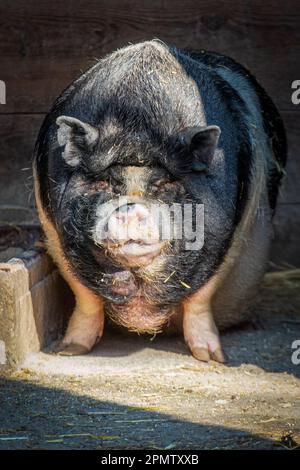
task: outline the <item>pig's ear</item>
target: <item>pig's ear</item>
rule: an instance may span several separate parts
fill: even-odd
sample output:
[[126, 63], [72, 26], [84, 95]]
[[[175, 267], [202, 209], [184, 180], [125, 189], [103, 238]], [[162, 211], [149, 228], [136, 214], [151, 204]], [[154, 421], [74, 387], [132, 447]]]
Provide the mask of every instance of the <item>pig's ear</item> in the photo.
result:
[[211, 125], [204, 127], [195, 127], [189, 128], [185, 130], [185, 143], [189, 145], [189, 151], [192, 156], [192, 169], [196, 171], [205, 171], [209, 166], [212, 160], [216, 147], [217, 147], [219, 138], [221, 131], [219, 127], [215, 125]]
[[90, 152], [94, 149], [99, 137], [99, 131], [94, 127], [75, 118], [66, 116], [61, 116], [57, 118], [56, 123], [58, 126], [57, 137], [59, 145], [64, 147], [63, 157], [68, 164], [74, 167], [80, 164], [81, 158], [85, 152]]

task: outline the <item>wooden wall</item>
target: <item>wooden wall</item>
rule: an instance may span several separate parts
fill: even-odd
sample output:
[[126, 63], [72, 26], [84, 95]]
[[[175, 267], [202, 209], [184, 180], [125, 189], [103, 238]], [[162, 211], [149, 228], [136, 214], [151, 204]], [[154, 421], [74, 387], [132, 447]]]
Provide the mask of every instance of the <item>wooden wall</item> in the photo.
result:
[[283, 185], [275, 222], [276, 234], [272, 251], [272, 260], [279, 264], [300, 265], [300, 196], [299, 192], [300, 164], [299, 152], [300, 140], [299, 123], [300, 107], [291, 103], [291, 82], [300, 78], [300, 4], [299, 0], [120, 0], [0, 0], [0, 79], [7, 83], [7, 104], [0, 107], [0, 204], [34, 205], [30, 195], [30, 172], [22, 170], [29, 167], [32, 149], [37, 132], [44, 115], [59, 92], [99, 57], [126, 44], [156, 37], [180, 47], [214, 50], [229, 55], [249, 68], [269, 93], [279, 108], [285, 121], [289, 143], [289, 160], [286, 180]]

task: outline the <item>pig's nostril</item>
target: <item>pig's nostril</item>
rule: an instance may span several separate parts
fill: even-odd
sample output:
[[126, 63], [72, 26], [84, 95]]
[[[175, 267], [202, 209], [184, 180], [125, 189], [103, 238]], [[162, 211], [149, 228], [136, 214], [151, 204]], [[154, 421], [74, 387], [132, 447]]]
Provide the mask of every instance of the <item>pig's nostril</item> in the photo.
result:
[[150, 210], [145, 205], [137, 203], [133, 203], [131, 204], [124, 204], [116, 209], [109, 218], [108, 223], [107, 238], [113, 240], [123, 240], [121, 241], [135, 240], [135, 242], [143, 241], [144, 243], [147, 239], [149, 245], [149, 239], [153, 239], [157, 240], [157, 236], [152, 234], [156, 231], [152, 221]]
[[139, 224], [142, 226], [146, 226], [148, 223], [148, 219], [146, 217], [142, 216], [143, 217], [139, 217]]
[[127, 207], [127, 211], [128, 213], [133, 212], [135, 212], [136, 211], [138, 206], [136, 205], [138, 204], [134, 204], [135, 203], [131, 204], [128, 204]]
[[119, 207], [117, 211], [118, 212], [124, 214], [131, 213], [135, 211], [136, 211], [138, 205], [136, 203], [132, 203], [130, 204], [125, 204]]
[[128, 207], [130, 207], [126, 204], [121, 206], [117, 209], [116, 213], [117, 211], [117, 214], [126, 214], [128, 211]]
[[119, 207], [116, 211], [116, 216], [118, 217], [122, 216], [129, 217], [135, 217], [140, 220], [148, 217], [149, 213], [147, 208], [141, 204], [135, 203], [128, 203], [130, 204], [125, 204]]

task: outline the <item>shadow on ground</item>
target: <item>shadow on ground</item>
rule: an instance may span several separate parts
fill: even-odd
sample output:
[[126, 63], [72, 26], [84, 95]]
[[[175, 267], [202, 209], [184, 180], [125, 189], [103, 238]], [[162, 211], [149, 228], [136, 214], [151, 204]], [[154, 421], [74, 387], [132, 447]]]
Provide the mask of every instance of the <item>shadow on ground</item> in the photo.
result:
[[251, 321], [224, 333], [221, 339], [229, 362], [225, 365], [212, 362], [205, 364], [195, 360], [188, 351], [182, 336], [158, 335], [152, 338], [106, 328], [104, 336], [91, 353], [85, 356], [64, 357], [42, 352], [30, 356], [20, 371], [0, 381], [0, 448], [69, 449], [250, 449], [285, 448], [300, 447], [300, 410], [299, 381], [300, 365], [292, 364], [292, 342], [299, 337], [299, 317], [271, 315], [261, 319], [254, 316]]
[[18, 380], [4, 378], [0, 379], [0, 400], [1, 404], [0, 413], [0, 449], [140, 449], [175, 449], [263, 449], [284, 448], [271, 440], [257, 436], [241, 430], [218, 426], [203, 425], [177, 419], [167, 414], [154, 411], [120, 405], [106, 401], [97, 400], [71, 392], [54, 388], [49, 388]]

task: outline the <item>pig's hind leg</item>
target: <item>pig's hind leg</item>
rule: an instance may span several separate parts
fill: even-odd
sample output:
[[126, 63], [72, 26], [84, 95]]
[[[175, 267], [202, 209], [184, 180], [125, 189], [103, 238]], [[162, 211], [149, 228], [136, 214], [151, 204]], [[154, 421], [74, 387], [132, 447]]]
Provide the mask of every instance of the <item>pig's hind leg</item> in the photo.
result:
[[265, 203], [260, 209], [250, 227], [241, 234], [238, 234], [218, 272], [202, 287], [198, 291], [183, 302], [184, 315], [183, 320], [184, 337], [195, 358], [204, 361], [213, 359], [224, 363], [224, 356], [222, 352], [218, 329], [223, 329], [237, 324], [246, 319], [249, 313], [248, 309], [255, 296], [265, 271], [268, 259], [270, 241], [272, 234], [271, 215], [268, 207]]
[[[269, 256], [270, 244], [273, 234], [273, 230], [271, 220], [271, 213], [267, 204], [261, 206], [254, 221], [249, 229], [240, 240], [236, 240], [229, 252], [226, 260], [223, 264], [220, 271], [226, 273], [225, 277], [220, 274], [220, 282], [211, 302], [214, 319], [218, 328], [222, 330], [235, 325], [249, 318], [251, 311], [249, 308], [256, 296], [259, 287], [267, 267]], [[230, 268], [226, 271], [226, 265]]]

